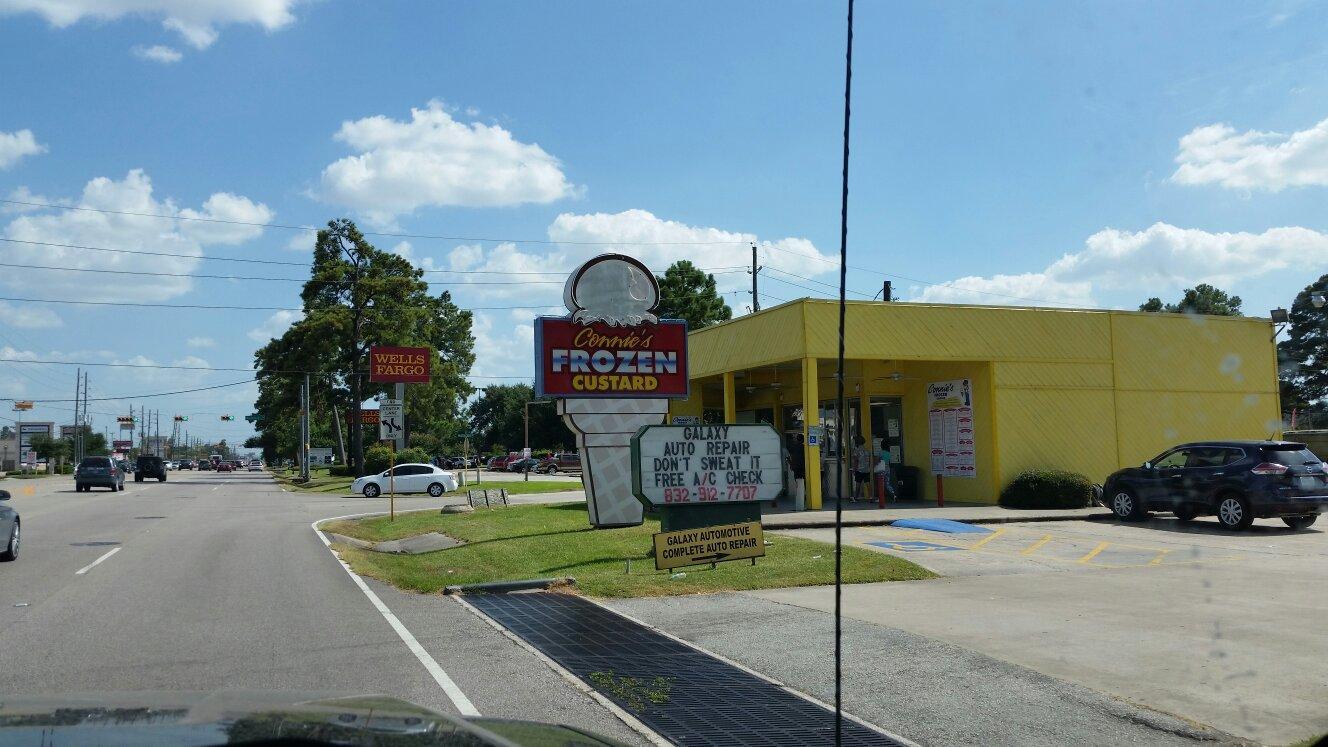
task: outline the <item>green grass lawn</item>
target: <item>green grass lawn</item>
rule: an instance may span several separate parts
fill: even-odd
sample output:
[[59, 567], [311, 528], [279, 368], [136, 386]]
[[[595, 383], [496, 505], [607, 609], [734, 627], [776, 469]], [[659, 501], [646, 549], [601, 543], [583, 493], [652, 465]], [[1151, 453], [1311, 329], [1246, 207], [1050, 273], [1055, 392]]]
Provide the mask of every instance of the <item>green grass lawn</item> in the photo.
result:
[[5, 477], [0, 479], [36, 479], [56, 476], [48, 473], [8, 473]]
[[[651, 534], [660, 530], [658, 521], [648, 520], [643, 526], [617, 529], [591, 529], [583, 503], [567, 503], [480, 510], [465, 514], [443, 514], [433, 511], [400, 514], [394, 523], [385, 517], [334, 522], [323, 525], [324, 530], [372, 541], [384, 541], [434, 531], [467, 541], [467, 545], [422, 555], [394, 555], [337, 546], [355, 572], [392, 583], [400, 588], [429, 593], [437, 592], [447, 585], [547, 577], [575, 576], [578, 587], [588, 595], [610, 597], [671, 595], [751, 589], [829, 584], [833, 581], [833, 547], [825, 543], [767, 533], [766, 557], [758, 558], [754, 567], [747, 561], [681, 568], [682, 579], [654, 569]], [[936, 575], [910, 562], [889, 555], [845, 547], [843, 553], [845, 583], [930, 579]], [[630, 574], [624, 571], [630, 558]]]

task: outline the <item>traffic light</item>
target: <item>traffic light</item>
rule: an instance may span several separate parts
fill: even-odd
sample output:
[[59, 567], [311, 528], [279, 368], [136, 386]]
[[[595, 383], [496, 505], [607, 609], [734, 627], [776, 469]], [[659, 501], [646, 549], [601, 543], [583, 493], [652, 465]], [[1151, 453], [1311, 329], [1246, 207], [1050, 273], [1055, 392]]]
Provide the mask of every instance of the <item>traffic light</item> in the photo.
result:
[[181, 416], [177, 415], [173, 417], [175, 422], [181, 422], [188, 421], [189, 417], [187, 416]]
[[118, 416], [117, 420], [121, 427], [132, 428], [134, 423], [134, 418], [131, 416]]
[[231, 415], [223, 415], [219, 418], [223, 421], [233, 421], [234, 419], [235, 418]]

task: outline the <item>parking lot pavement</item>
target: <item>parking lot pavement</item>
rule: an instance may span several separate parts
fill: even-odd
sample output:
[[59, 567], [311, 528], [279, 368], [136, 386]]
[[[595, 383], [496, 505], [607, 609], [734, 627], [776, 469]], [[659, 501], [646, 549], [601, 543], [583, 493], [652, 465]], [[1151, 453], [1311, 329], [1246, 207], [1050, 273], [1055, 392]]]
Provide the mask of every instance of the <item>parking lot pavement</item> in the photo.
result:
[[[852, 585], [844, 591], [844, 615], [929, 636], [1263, 743], [1287, 743], [1328, 731], [1328, 628], [1320, 624], [1328, 612], [1328, 538], [1321, 527], [1292, 532], [1280, 522], [1258, 521], [1249, 532], [1226, 533], [1212, 519], [1183, 524], [1168, 516], [1142, 523], [1070, 522], [1004, 525], [986, 533], [957, 535], [883, 527], [845, 530], [846, 543], [907, 558], [949, 576], [936, 582]], [[819, 587], [751, 592], [768, 600], [819, 610], [832, 609], [832, 590]], [[830, 530], [800, 530], [789, 534], [826, 540]]]

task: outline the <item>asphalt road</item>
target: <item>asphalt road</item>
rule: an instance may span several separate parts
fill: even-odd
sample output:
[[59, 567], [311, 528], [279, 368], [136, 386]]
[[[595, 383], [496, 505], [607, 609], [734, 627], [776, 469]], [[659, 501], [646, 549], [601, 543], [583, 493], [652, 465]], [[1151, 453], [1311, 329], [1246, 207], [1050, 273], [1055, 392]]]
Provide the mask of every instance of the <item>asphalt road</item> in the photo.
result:
[[[334, 694], [387, 694], [453, 714], [461, 709], [309, 526], [317, 519], [385, 509], [387, 501], [285, 492], [264, 473], [173, 472], [167, 482], [126, 483], [126, 492], [75, 493], [68, 478], [0, 482], [24, 521], [21, 559], [0, 565], [0, 695], [50, 695], [136, 691], [271, 691]], [[451, 599], [401, 593], [370, 580], [367, 585], [482, 715], [567, 723], [638, 745], [645, 740], [530, 654]], [[398, 497], [398, 510], [438, 505], [437, 499]]]

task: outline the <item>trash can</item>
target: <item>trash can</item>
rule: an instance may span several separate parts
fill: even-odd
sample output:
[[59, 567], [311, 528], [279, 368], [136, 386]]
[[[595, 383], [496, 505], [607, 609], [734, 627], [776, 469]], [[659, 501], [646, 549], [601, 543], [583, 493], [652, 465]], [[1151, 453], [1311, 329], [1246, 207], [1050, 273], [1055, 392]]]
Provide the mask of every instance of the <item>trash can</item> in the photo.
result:
[[916, 467], [905, 465], [896, 466], [896, 475], [897, 493], [901, 501], [914, 501], [919, 500], [919, 490], [920, 470]]

